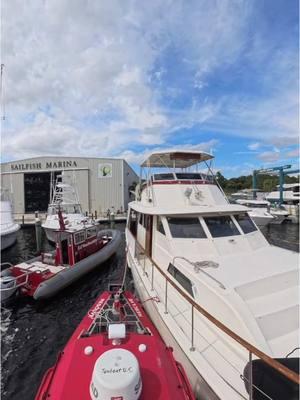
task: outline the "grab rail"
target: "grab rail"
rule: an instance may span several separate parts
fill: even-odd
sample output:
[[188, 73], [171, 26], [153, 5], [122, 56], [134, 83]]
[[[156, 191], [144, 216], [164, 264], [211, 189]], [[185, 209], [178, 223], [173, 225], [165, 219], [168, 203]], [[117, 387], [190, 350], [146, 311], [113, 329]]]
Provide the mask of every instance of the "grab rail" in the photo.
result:
[[[194, 323], [193, 310], [195, 309], [216, 326], [223, 332], [240, 344], [243, 347], [249, 351], [249, 361], [252, 361], [252, 355], [254, 354], [268, 365], [287, 378], [296, 384], [300, 384], [300, 376], [296, 373], [283, 365], [257, 348], [234, 332], [221, 322], [214, 317], [185, 293], [156, 263], [151, 257], [147, 256], [152, 264], [152, 268], [155, 267], [166, 280], [165, 291], [165, 297], [167, 297], [168, 282], [180, 294], [192, 307], [192, 343], [191, 350], [194, 350]], [[135, 239], [136, 245], [145, 253], [145, 248]], [[153, 278], [154, 274], [152, 270], [151, 277], [151, 287], [153, 287]], [[250, 363], [251, 367], [250, 376], [250, 380], [252, 383], [252, 363]], [[165, 300], [165, 313], [168, 314], [167, 303]], [[250, 399], [252, 399], [252, 395], [250, 393]]]
[[[0, 292], [3, 292], [18, 288], [27, 284], [28, 283], [29, 275], [30, 275], [35, 272], [37, 272], [38, 271], [37, 270], [33, 271], [27, 271], [24, 273], [18, 276], [13, 276], [11, 280], [12, 282], [13, 280], [13, 285], [12, 287], [2, 288], [1, 287]], [[17, 284], [18, 280], [24, 278], [22, 277], [26, 277], [25, 281], [21, 282]], [[42, 271], [38, 270], [40, 272]]]

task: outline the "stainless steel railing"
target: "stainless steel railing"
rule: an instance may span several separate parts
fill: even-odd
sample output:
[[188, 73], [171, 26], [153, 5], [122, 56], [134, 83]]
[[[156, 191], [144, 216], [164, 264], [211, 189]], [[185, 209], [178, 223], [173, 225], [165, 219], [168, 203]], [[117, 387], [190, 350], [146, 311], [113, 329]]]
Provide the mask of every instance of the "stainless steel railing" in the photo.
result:
[[[296, 373], [269, 356], [245, 340], [209, 313], [202, 307], [191, 297], [170, 277], [160, 268], [152, 258], [146, 255], [145, 250], [137, 240], [135, 240], [135, 251], [134, 256], [141, 266], [143, 275], [147, 275], [151, 286], [151, 291], [155, 290], [154, 284], [155, 278], [155, 270], [164, 280], [164, 293], [160, 295], [164, 296], [164, 313], [168, 315], [168, 288], [170, 284], [176, 291], [176, 293], [186, 300], [191, 307], [191, 318], [190, 347], [190, 351], [195, 351], [195, 345], [194, 340], [195, 330], [194, 311], [196, 310], [216, 327], [236, 342], [240, 344], [244, 349], [248, 351], [250, 371], [249, 374], [249, 379], [241, 374], [240, 377], [249, 383], [249, 399], [253, 400], [253, 390], [255, 389], [264, 395], [266, 399], [272, 399], [253, 383], [253, 374], [252, 367], [253, 355], [265, 362], [266, 364], [291, 381], [299, 385], [300, 383], [300, 376]], [[146, 270], [146, 259], [148, 260], [151, 266], [151, 274], [148, 274]], [[132, 258], [129, 250], [128, 255]]]

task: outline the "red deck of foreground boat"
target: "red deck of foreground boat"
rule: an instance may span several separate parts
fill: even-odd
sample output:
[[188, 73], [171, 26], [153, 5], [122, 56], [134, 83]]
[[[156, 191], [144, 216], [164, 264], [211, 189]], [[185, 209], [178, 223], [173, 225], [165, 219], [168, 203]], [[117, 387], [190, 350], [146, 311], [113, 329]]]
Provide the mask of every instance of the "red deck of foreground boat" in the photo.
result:
[[175, 361], [171, 348], [165, 345], [156, 329], [134, 296], [128, 292], [114, 294], [110, 292], [104, 292], [89, 311], [72, 336], [63, 351], [59, 354], [56, 364], [46, 372], [35, 399], [64, 400], [89, 400], [93, 399], [102, 400], [190, 400], [194, 399], [191, 388], [181, 365]]

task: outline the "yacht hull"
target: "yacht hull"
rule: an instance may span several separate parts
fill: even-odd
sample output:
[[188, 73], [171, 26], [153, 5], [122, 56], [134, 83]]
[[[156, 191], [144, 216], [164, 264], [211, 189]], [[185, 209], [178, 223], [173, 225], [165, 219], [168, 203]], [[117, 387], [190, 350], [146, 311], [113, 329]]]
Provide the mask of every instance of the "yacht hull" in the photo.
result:
[[6, 233], [1, 233], [1, 251], [6, 249], [13, 245], [16, 241], [17, 237], [17, 233], [20, 228], [18, 225], [18, 228], [12, 232]]
[[[58, 231], [50, 228], [47, 228], [43, 227], [44, 231], [49, 242], [53, 243], [53, 245], [56, 241], [56, 232]], [[67, 234], [63, 235], [65, 234], [61, 233], [62, 240], [66, 238], [67, 236]]]
[[267, 225], [271, 222], [273, 222], [274, 218], [273, 217], [261, 216], [254, 216], [249, 213], [249, 214], [254, 221], [257, 226], [262, 227], [266, 226]]
[[142, 266], [136, 263], [135, 259], [134, 262], [129, 249], [127, 260], [132, 273], [138, 297], [139, 297], [147, 313], [156, 327], [166, 344], [173, 348], [175, 357], [183, 366], [188, 377], [196, 398], [204, 398], [207, 400], [218, 400], [220, 399], [210, 387], [193, 364], [176, 339], [173, 331], [168, 326], [165, 321], [164, 312], [161, 312], [158, 308], [158, 303], [154, 301], [148, 301], [153, 297], [154, 293], [147, 286], [145, 281], [141, 278], [140, 271], [142, 271]]

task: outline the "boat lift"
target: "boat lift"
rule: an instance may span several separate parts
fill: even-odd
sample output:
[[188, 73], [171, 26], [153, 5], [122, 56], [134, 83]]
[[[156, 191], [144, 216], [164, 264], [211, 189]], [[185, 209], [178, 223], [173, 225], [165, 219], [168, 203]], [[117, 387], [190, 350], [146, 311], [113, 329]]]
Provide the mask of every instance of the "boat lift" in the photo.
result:
[[284, 177], [289, 174], [296, 173], [300, 172], [300, 169], [290, 170], [291, 166], [292, 165], [285, 165], [283, 166], [273, 167], [265, 169], [255, 170], [253, 172], [252, 182], [253, 192], [253, 198], [256, 199], [257, 195], [256, 196], [257, 188], [257, 176], [258, 174], [273, 173], [278, 171], [279, 175], [279, 206], [281, 206], [283, 202], [283, 193]]

